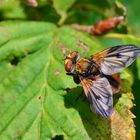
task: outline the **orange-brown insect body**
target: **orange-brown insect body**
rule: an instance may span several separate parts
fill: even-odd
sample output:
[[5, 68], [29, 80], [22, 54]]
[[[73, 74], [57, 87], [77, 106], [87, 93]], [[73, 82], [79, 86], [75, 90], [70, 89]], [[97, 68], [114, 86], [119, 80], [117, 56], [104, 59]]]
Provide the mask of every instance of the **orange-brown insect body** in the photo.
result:
[[80, 58], [82, 59], [80, 59], [76, 62], [75, 69], [76, 73], [79, 74], [85, 74], [87, 70], [90, 65], [90, 63], [88, 59]]
[[[78, 52], [75, 51], [71, 53], [65, 58], [65, 70], [70, 74], [68, 75], [72, 75], [74, 76], [74, 80], [76, 83], [80, 83], [79, 82], [80, 81], [76, 79], [79, 79], [78, 75], [92, 79], [97, 79], [95, 78], [100, 77], [99, 75], [101, 74], [99, 68], [100, 70], [100, 66], [98, 64], [98, 56], [100, 56], [100, 58], [103, 58], [99, 55], [101, 55], [101, 54], [97, 55], [97, 58], [95, 54], [94, 56], [94, 60], [92, 55], [91, 58], [79, 58], [79, 56]], [[118, 82], [118, 86], [112, 86], [112, 89], [114, 93], [115, 93], [119, 92], [120, 88], [120, 79], [118, 75], [119, 74], [114, 74], [118, 76], [116, 78], [114, 78], [114, 75], [110, 76], [107, 76], [110, 81], [112, 82], [112, 78], [116, 81]], [[106, 54], [104, 53], [102, 54], [104, 55]], [[79, 81], [77, 82], [75, 81]]]
[[65, 59], [65, 69], [67, 72], [67, 74], [73, 76], [74, 81], [78, 84], [81, 83], [85, 92], [86, 95], [92, 107], [97, 113], [102, 115], [103, 117], [107, 117], [111, 116], [113, 109], [113, 93], [115, 93], [119, 92], [120, 88], [120, 84], [121, 82], [119, 77], [117, 73], [122, 71], [124, 68], [129, 66], [135, 59], [140, 53], [140, 48], [134, 45], [120, 45], [122, 46], [117, 46], [107, 49], [88, 58], [80, 58], [79, 53], [75, 51], [75, 52], [70, 53]]
[[75, 71], [76, 73], [84, 76], [88, 76], [92, 74], [92, 75], [96, 75], [99, 74], [98, 65], [97, 66], [96, 62], [92, 61], [94, 60], [83, 58], [82, 58], [78, 60], [75, 65]]

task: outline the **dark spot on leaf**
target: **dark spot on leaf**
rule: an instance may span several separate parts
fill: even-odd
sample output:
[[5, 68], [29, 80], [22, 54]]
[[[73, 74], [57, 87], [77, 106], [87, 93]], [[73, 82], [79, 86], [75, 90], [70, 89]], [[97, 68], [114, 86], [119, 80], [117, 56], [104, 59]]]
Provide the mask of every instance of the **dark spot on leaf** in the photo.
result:
[[55, 137], [50, 140], [64, 140], [64, 136], [62, 135], [56, 135]]
[[38, 100], [41, 100], [42, 98], [42, 96], [38, 96]]
[[10, 58], [10, 64], [15, 66], [18, 65], [19, 61], [20, 63], [20, 58], [16, 56], [12, 56], [14, 57]]

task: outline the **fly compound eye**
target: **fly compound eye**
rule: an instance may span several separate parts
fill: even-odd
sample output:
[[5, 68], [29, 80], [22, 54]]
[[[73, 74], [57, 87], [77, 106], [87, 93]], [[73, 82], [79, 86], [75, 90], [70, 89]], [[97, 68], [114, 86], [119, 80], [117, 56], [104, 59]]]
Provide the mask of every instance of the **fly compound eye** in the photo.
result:
[[78, 52], [75, 51], [71, 53], [71, 58], [73, 58], [77, 57], [78, 53]]
[[67, 72], [71, 72], [72, 67], [72, 63], [71, 59], [67, 58], [66, 57], [65, 64], [65, 69]]
[[65, 58], [65, 70], [69, 73], [73, 73], [75, 68], [75, 65], [77, 61], [79, 58], [79, 53], [75, 51], [71, 53]]

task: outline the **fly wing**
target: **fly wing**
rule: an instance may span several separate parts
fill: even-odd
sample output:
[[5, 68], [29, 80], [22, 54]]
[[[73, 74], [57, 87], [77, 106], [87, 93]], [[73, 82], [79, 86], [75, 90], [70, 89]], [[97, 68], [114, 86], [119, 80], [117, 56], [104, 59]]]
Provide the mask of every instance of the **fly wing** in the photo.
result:
[[87, 78], [80, 78], [81, 82], [82, 85], [86, 95], [91, 104], [91, 106], [95, 111], [96, 113], [100, 114], [104, 117], [108, 117], [112, 115], [111, 114], [113, 110], [113, 99], [112, 90], [110, 85], [108, 81], [105, 77], [101, 78], [100, 78], [96, 80], [94, 80]]
[[140, 52], [140, 48], [136, 46], [132, 45], [122, 45], [120, 46], [116, 46], [105, 50], [90, 57], [98, 63], [102, 72], [107, 75], [111, 75], [117, 73], [121, 71], [126, 67], [130, 65], [136, 58]]

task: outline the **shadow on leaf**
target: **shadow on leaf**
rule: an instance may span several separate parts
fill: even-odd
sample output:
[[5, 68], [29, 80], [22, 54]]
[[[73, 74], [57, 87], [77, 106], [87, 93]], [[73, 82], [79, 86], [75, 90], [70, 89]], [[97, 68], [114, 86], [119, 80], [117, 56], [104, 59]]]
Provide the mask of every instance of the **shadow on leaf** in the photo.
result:
[[78, 87], [70, 89], [66, 89], [67, 93], [64, 97], [65, 104], [66, 108], [75, 108], [78, 112], [80, 116], [86, 131], [90, 138], [103, 139], [111, 139], [111, 129], [110, 120], [105, 118], [103, 118], [99, 115], [92, 112], [90, 108], [90, 104], [87, 99], [83, 91], [82, 87], [79, 87], [78, 85]]

